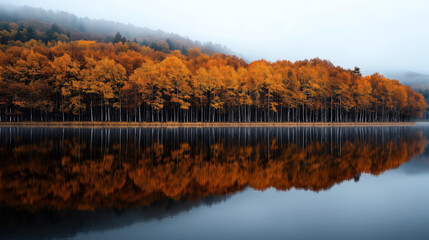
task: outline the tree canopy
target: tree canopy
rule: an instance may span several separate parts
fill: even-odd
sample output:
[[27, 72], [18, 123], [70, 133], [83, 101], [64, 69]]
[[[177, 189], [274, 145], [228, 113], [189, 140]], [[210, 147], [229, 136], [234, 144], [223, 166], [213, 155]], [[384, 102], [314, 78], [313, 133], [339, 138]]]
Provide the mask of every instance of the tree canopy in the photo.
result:
[[218, 54], [208, 55], [195, 48], [187, 50], [185, 54], [177, 50], [158, 51], [149, 47], [140, 45], [134, 42], [118, 41], [123, 38], [119, 33], [117, 43], [98, 43], [94, 41], [45, 42], [33, 40], [0, 46], [0, 121], [120, 121], [247, 122], [274, 121], [317, 122], [372, 121], [406, 121], [421, 117], [426, 105], [423, 96], [395, 80], [388, 79], [379, 74], [362, 76], [358, 67], [352, 70], [339, 67], [326, 60], [315, 59], [292, 62], [286, 61], [269, 62], [264, 60], [255, 61], [248, 64], [244, 60], [232, 55]]

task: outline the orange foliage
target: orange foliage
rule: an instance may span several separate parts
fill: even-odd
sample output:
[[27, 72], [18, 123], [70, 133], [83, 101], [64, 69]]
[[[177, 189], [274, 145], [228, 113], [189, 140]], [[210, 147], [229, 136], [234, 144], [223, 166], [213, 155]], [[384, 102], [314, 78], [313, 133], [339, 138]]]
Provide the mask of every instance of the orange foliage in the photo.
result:
[[21, 46], [0, 45], [0, 76], [2, 87], [0, 91], [0, 121], [50, 120], [111, 121], [195, 121], [240, 122], [269, 121], [324, 122], [365, 121], [408, 121], [421, 116], [426, 107], [423, 96], [395, 80], [388, 79], [378, 74], [362, 77], [358, 70], [350, 70], [335, 66], [327, 60], [314, 59], [294, 62], [280, 61], [273, 63], [262, 60], [248, 64], [235, 56], [221, 54], [207, 55], [196, 49], [189, 49], [186, 56], [177, 51], [164, 50], [158, 51], [131, 42], [105, 43], [97, 43], [93, 41], [79, 41], [46, 45], [32, 39]]
[[[358, 131], [339, 129], [335, 129], [322, 133], [310, 128], [306, 130], [292, 129], [285, 129], [280, 133], [273, 133], [268, 141], [265, 136], [266, 132], [255, 129], [249, 132], [250, 137], [245, 133], [239, 136], [224, 132], [203, 132], [203, 130], [182, 130], [176, 134], [166, 130], [154, 129], [143, 132], [143, 138], [130, 136], [141, 135], [137, 132], [125, 135], [130, 137], [120, 143], [116, 137], [99, 144], [92, 144], [93, 138], [83, 138], [77, 137], [61, 139], [35, 138], [34, 142], [26, 142], [22, 139], [13, 137], [13, 141], [20, 144], [10, 145], [6, 140], [0, 148], [0, 154], [3, 158], [0, 164], [0, 204], [40, 209], [45, 208], [63, 209], [67, 208], [88, 209], [107, 207], [121, 208], [136, 205], [147, 205], [162, 199], [198, 198], [207, 196], [225, 194], [241, 190], [248, 186], [260, 190], [273, 187], [279, 190], [288, 190], [293, 188], [317, 191], [328, 189], [335, 184], [358, 177], [362, 173], [378, 174], [397, 167], [424, 151], [426, 144], [421, 132], [404, 128], [392, 129], [379, 135], [373, 128], [363, 128]], [[54, 155], [61, 148], [60, 158]], [[94, 132], [100, 134], [107, 130], [102, 129]], [[107, 141], [116, 139], [113, 143], [106, 145]], [[184, 136], [189, 136], [192, 141], [186, 141]], [[163, 135], [165, 140], [155, 140]], [[240, 137], [241, 145], [235, 137]], [[255, 133], [262, 137], [257, 139]]]

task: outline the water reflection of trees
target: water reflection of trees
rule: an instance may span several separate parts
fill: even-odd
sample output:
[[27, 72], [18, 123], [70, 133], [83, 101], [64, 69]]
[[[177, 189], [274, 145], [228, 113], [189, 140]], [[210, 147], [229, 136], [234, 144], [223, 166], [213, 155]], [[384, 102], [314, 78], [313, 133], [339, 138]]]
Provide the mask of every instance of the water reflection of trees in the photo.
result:
[[167, 199], [191, 199], [236, 192], [248, 186], [261, 190], [271, 187], [281, 190], [287, 190], [291, 188], [306, 189], [316, 191], [328, 189], [337, 183], [352, 179], [358, 180], [361, 173], [379, 174], [389, 169], [395, 168], [419, 154], [423, 152], [426, 142], [421, 132], [414, 128], [400, 127], [390, 127], [378, 128], [363, 127], [353, 128], [214, 128], [140, 129], [58, 129], [2, 128], [0, 132], [0, 202], [4, 205], [38, 209], [42, 208], [65, 209], [91, 209], [104, 207], [125, 208], [152, 204]]

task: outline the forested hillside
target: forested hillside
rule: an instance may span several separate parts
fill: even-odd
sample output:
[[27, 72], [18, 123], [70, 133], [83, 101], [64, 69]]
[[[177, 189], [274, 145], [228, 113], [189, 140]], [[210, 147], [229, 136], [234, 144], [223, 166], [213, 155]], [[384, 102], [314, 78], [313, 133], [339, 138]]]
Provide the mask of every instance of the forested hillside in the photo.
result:
[[421, 116], [426, 106], [422, 95], [413, 91], [410, 87], [401, 85], [398, 81], [388, 79], [378, 74], [362, 77], [358, 68], [350, 70], [335, 66], [327, 60], [314, 59], [294, 62], [286, 61], [269, 62], [262, 60], [248, 64], [243, 60], [234, 56], [221, 54], [207, 55], [196, 49], [190, 49], [185, 56], [180, 51], [162, 52], [132, 42], [100, 43], [93, 41], [50, 42], [46, 44], [41, 41], [30, 40], [16, 45], [0, 45], [0, 121], [173, 121], [248, 122], [271, 121], [319, 122], [370, 121], [407, 121]]
[[133, 25], [103, 20], [95, 20], [87, 18], [80, 18], [75, 15], [65, 12], [56, 12], [30, 7], [22, 7], [5, 5], [0, 5], [0, 43], [5, 44], [14, 44], [15, 41], [25, 42], [31, 39], [41, 40], [45, 43], [55, 41], [92, 40], [99, 42], [116, 42], [129, 40], [137, 42], [142, 45], [148, 46], [156, 50], [167, 52], [171, 50], [179, 50], [184, 53], [191, 48], [198, 48], [203, 52], [208, 54], [219, 53], [232, 54], [231, 50], [219, 44], [214, 44], [210, 42], [204, 43], [194, 41], [176, 34], [168, 33], [158, 30], [157, 31], [147, 28], [141, 28]]

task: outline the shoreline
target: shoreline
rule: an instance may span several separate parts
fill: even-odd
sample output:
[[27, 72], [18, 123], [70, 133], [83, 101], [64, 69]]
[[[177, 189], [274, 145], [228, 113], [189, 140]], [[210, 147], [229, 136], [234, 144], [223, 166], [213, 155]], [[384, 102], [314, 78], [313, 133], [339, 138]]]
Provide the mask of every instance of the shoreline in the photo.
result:
[[0, 122], [0, 127], [58, 127], [81, 128], [93, 127], [114, 128], [190, 128], [238, 127], [381, 127], [404, 126], [415, 126], [417, 122], [250, 122], [243, 123], [235, 122], [216, 122], [212, 123], [208, 122]]

